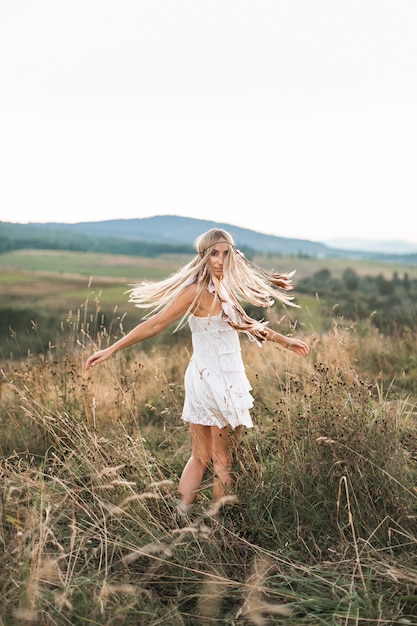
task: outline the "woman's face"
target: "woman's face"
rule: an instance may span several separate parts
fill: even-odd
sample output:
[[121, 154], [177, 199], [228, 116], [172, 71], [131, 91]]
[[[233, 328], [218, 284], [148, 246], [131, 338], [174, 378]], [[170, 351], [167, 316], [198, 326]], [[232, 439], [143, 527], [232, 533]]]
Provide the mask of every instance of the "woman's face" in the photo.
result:
[[223, 275], [223, 269], [224, 263], [226, 258], [230, 252], [230, 244], [225, 240], [221, 238], [212, 248], [210, 253], [209, 260], [210, 267], [212, 274], [218, 278], [221, 278]]

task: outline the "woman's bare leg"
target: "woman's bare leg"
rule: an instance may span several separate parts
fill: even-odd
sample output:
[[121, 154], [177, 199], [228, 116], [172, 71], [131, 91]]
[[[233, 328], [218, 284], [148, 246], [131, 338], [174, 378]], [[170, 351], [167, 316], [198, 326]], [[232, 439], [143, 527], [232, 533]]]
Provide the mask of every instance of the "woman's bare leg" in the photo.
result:
[[190, 424], [190, 431], [192, 439], [192, 453], [183, 471], [179, 482], [178, 491], [179, 498], [185, 507], [192, 504], [203, 479], [206, 470], [211, 460], [212, 442], [212, 438], [211, 427], [197, 424]]
[[220, 428], [213, 426], [211, 429], [211, 456], [213, 464], [213, 498], [215, 502], [219, 500], [224, 496], [228, 494], [233, 484], [232, 467], [232, 453], [231, 451], [232, 437], [230, 428]]

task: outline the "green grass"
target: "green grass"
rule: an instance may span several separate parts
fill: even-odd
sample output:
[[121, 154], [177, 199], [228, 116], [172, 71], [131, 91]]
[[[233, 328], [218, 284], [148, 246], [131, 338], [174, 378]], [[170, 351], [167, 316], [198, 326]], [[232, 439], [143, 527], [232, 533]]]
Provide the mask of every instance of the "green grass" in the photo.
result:
[[155, 259], [117, 255], [111, 255], [96, 253], [89, 253], [35, 250], [31, 251], [21, 250], [0, 255], [0, 268], [4, 271], [8, 269], [19, 269], [23, 271], [55, 273], [74, 275], [78, 274], [89, 277], [108, 277], [127, 278], [136, 281], [144, 278], [157, 279], [164, 277], [180, 264], [179, 258], [174, 257], [170, 258], [160, 257]]
[[[0, 254], [0, 266], [1, 274], [6, 270], [17, 269], [34, 272], [47, 272], [67, 274], [80, 274], [84, 276], [101, 277], [106, 276], [111, 277], [128, 278], [136, 281], [144, 278], [157, 279], [167, 276], [182, 264], [188, 258], [180, 255], [167, 255], [154, 258], [149, 258], [86, 252], [27, 250], [22, 250]], [[368, 274], [373, 275], [382, 274], [391, 278], [395, 271], [402, 275], [407, 272], [411, 279], [417, 276], [417, 266], [411, 266], [399, 263], [388, 263], [365, 260], [329, 259], [309, 258], [282, 256], [269, 256], [256, 255], [254, 261], [265, 267], [279, 271], [289, 271], [293, 269], [297, 270], [296, 279], [311, 275], [323, 269], [329, 269], [336, 277], [340, 277], [348, 266], [360, 275]]]
[[0, 285], [9, 286], [14, 285], [18, 283], [24, 283], [29, 281], [28, 276], [22, 272], [16, 271], [7, 271], [3, 269], [0, 273]]
[[[128, 304], [126, 291], [130, 285], [141, 280], [158, 280], [172, 273], [185, 261], [187, 257], [175, 256], [162, 256], [155, 259], [114, 255], [60, 251], [22, 250], [0, 255], [0, 295], [3, 308], [26, 310], [32, 318], [45, 317], [57, 318], [84, 305], [86, 298], [99, 299], [101, 307], [109, 317], [115, 308], [136, 323], [139, 314]], [[378, 263], [370, 261], [337, 259], [307, 259], [303, 258], [263, 256], [258, 255], [254, 261], [267, 268], [282, 271], [297, 269], [296, 280], [315, 273], [321, 269], [328, 269], [336, 276], [341, 276], [346, 267], [350, 267], [359, 274], [384, 274], [391, 278], [394, 272], [409, 274], [410, 278], [417, 276], [417, 267]], [[297, 320], [302, 329], [321, 333], [323, 329], [318, 299], [295, 292], [296, 300], [303, 308], [299, 311], [289, 311], [288, 314], [293, 321]]]
[[281, 256], [270, 256], [256, 255], [254, 258], [255, 262], [268, 268], [278, 271], [289, 271], [296, 268], [296, 273], [294, 279], [296, 284], [297, 279], [309, 276], [324, 269], [330, 270], [333, 276], [337, 278], [341, 277], [346, 268], [354, 270], [357, 274], [361, 276], [365, 275], [376, 276], [380, 274], [391, 280], [394, 272], [396, 272], [400, 275], [408, 274], [410, 278], [417, 278], [417, 265], [407, 265], [402, 263], [377, 261], [362, 259], [332, 258], [312, 258]]
[[[183, 256], [162, 256], [155, 259], [129, 256], [59, 251], [22, 250], [0, 255], [0, 353], [7, 354], [15, 351], [16, 341], [10, 338], [10, 328], [18, 332], [20, 349], [23, 353], [41, 345], [46, 346], [52, 334], [60, 333], [61, 320], [69, 314], [84, 315], [86, 301], [89, 300], [89, 308], [96, 314], [94, 301], [98, 301], [100, 310], [107, 322], [114, 317], [123, 317], [125, 330], [129, 330], [141, 318], [141, 312], [128, 303], [126, 292], [130, 285], [141, 280], [158, 280], [172, 273], [187, 259]], [[258, 255], [254, 260], [268, 269], [286, 271], [297, 268], [296, 280], [313, 274], [322, 269], [329, 269], [335, 277], [341, 275], [348, 266], [360, 275], [369, 274], [373, 275], [384, 274], [390, 279], [396, 271], [400, 276], [407, 272], [410, 278], [417, 277], [417, 268], [368, 261], [337, 259], [306, 259], [302, 258], [263, 256]], [[287, 318], [303, 332], [320, 334], [328, 330], [320, 313], [320, 303], [317, 298], [298, 293], [295, 289], [296, 302], [301, 305], [301, 310], [287, 310]], [[39, 337], [34, 344], [30, 337], [32, 321], [36, 323]]]

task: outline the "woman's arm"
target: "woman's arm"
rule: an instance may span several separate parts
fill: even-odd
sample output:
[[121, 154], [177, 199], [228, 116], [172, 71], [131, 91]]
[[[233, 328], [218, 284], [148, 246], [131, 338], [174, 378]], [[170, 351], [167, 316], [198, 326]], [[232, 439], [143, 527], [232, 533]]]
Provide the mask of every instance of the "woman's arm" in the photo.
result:
[[177, 299], [164, 310], [154, 315], [136, 326], [126, 335], [107, 348], [97, 351], [88, 358], [85, 367], [86, 371], [87, 370], [99, 363], [103, 362], [117, 352], [121, 350], [158, 334], [172, 323], [176, 321], [184, 315], [194, 300], [195, 292], [195, 286], [189, 285], [178, 297]]
[[267, 333], [266, 339], [272, 342], [277, 343], [301, 356], [307, 355], [309, 351], [309, 346], [304, 342], [299, 339], [295, 338], [291, 338], [283, 335], [267, 327], [265, 329]]

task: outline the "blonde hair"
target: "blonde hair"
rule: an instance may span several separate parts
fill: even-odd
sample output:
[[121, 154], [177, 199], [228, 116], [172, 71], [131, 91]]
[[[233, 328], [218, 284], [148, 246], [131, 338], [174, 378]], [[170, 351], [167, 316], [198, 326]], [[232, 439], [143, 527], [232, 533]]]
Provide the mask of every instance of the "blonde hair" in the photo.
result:
[[[129, 290], [129, 301], [139, 308], [151, 309], [146, 318], [168, 307], [187, 286], [195, 283], [197, 288], [195, 298], [174, 331], [179, 329], [186, 321], [190, 313], [195, 309], [204, 290], [209, 289], [217, 296], [222, 304], [225, 319], [237, 330], [246, 332], [258, 341], [265, 340], [264, 323], [256, 321], [247, 315], [240, 303], [249, 303], [261, 307], [270, 307], [278, 299], [283, 305], [298, 306], [291, 301], [294, 299], [281, 291], [292, 289], [291, 275], [283, 274], [270, 274], [249, 261], [235, 246], [232, 236], [226, 230], [215, 228], [204, 233], [197, 238], [194, 244], [197, 254], [192, 260], [166, 279], [156, 282], [143, 281]], [[230, 245], [230, 253], [226, 256], [223, 268], [223, 276], [221, 280], [212, 274], [209, 261], [212, 248], [221, 241]]]

